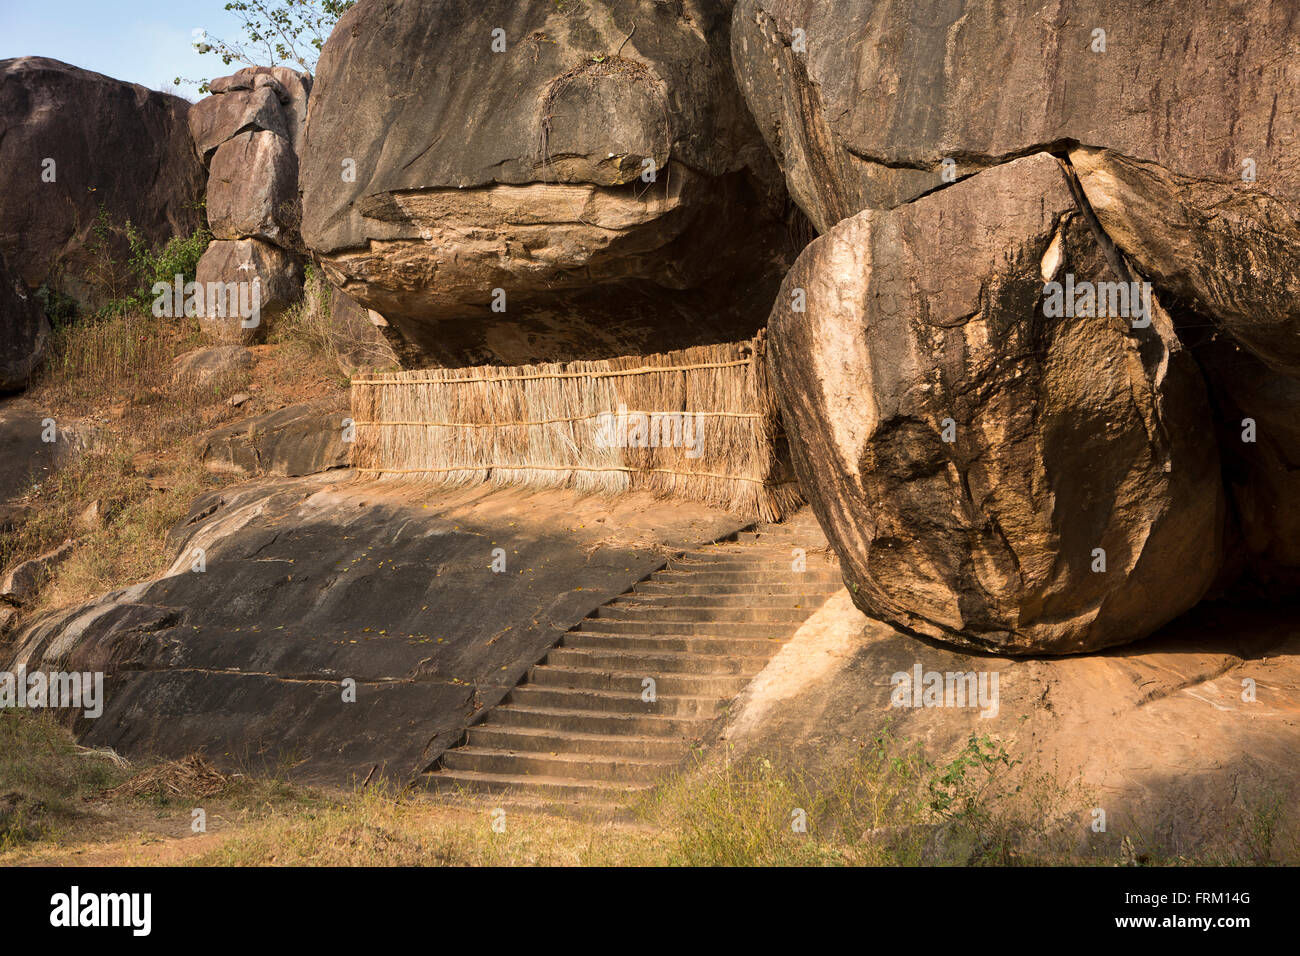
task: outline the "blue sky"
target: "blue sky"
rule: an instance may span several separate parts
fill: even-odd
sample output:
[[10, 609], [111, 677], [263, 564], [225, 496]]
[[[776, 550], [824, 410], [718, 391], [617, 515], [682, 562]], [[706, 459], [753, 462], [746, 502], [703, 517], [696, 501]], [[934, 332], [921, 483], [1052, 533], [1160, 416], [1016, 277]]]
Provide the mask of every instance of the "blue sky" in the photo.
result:
[[212, 35], [225, 38], [238, 36], [235, 19], [224, 10], [225, 0], [0, 0], [0, 59], [31, 55], [47, 56], [120, 79], [197, 98], [196, 86], [171, 87], [175, 76], [206, 79], [234, 72], [213, 55], [198, 55], [191, 47], [193, 29], [202, 28]]

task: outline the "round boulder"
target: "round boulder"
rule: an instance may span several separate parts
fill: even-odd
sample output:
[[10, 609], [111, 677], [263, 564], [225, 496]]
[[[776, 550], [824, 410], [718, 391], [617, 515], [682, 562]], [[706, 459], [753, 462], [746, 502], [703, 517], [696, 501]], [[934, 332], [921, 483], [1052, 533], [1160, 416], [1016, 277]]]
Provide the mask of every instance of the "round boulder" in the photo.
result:
[[[849, 218], [809, 245], [787, 277], [770, 319], [770, 361], [797, 471], [810, 502], [839, 555], [854, 601], [864, 612], [921, 635], [1000, 654], [1063, 654], [1139, 640], [1195, 604], [1211, 585], [1222, 562], [1225, 504], [1203, 379], [1164, 313], [1076, 201], [1068, 171], [1054, 156], [1039, 154], [1005, 164], [894, 210], [868, 210]], [[1140, 291], [1121, 309], [1120, 288]]]

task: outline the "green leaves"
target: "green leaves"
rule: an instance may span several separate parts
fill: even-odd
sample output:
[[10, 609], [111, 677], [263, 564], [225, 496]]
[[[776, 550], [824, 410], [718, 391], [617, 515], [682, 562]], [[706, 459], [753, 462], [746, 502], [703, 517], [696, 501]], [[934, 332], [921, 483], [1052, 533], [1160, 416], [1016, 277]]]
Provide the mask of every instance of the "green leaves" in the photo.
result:
[[[229, 40], [206, 36], [195, 47], [198, 52], [218, 55], [226, 66], [236, 63], [252, 66], [270, 66], [285, 65], [310, 72], [314, 70], [319, 53], [336, 21], [355, 4], [355, 0], [232, 0], [223, 6], [226, 11], [235, 14], [240, 24], [242, 37]], [[205, 92], [208, 84], [206, 80], [199, 92]]]
[[[948, 818], [972, 816], [983, 804], [989, 784], [1004, 771], [1009, 770], [1019, 762], [1009, 755], [1002, 744], [987, 735], [980, 736], [971, 733], [965, 749], [943, 768], [929, 781], [930, 807], [934, 812]], [[967, 781], [967, 771], [972, 773], [973, 781]]]

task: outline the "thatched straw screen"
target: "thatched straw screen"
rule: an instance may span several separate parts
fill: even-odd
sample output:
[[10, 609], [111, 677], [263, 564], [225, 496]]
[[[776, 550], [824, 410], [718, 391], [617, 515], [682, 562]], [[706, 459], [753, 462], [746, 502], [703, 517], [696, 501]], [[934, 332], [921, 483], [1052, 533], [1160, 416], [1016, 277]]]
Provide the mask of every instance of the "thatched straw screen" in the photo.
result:
[[790, 469], [760, 337], [754, 341], [697, 347], [668, 353], [603, 360], [507, 367], [487, 366], [376, 374], [352, 380], [352, 411], [356, 429], [352, 463], [364, 477], [419, 479], [453, 485], [484, 483], [561, 487], [610, 494], [639, 489], [698, 501], [774, 521], [803, 501]]

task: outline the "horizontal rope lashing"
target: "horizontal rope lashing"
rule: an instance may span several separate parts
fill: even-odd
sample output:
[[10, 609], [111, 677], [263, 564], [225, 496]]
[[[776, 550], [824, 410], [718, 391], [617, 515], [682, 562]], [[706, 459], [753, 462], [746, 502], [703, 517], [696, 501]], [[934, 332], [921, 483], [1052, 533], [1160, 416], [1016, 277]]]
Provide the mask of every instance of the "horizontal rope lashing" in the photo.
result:
[[704, 369], [746, 366], [751, 364], [750, 359], [721, 363], [709, 363], [679, 366], [641, 367], [631, 369], [585, 372], [572, 372], [543, 373], [517, 376], [498, 376], [463, 378], [403, 379], [352, 379], [351, 385], [371, 385], [452, 384], [494, 382], [516, 382], [533, 380], [616, 377], [645, 374], [677, 372]]
[[[354, 426], [418, 426], [480, 428], [528, 426], [591, 420], [606, 415], [613, 417], [620, 417], [613, 412], [600, 412], [584, 416], [566, 417], [532, 421], [512, 421], [479, 423], [469, 422], [458, 422], [390, 421], [353, 421]], [[683, 412], [659, 412], [627, 411], [626, 415], [670, 416], [679, 415], [761, 419], [769, 417], [766, 413], [748, 413], [717, 411]]]
[[436, 468], [407, 469], [359, 468], [353, 469], [360, 473], [403, 474], [429, 474], [455, 472], [499, 470], [503, 471], [598, 472], [653, 473], [670, 475], [687, 478], [708, 478], [732, 481], [742, 481], [764, 484], [781, 484], [793, 482], [772, 482], [768, 479], [700, 472], [680, 472], [667, 469], [653, 469], [625, 467], [539, 466], [499, 464], [482, 464]]

